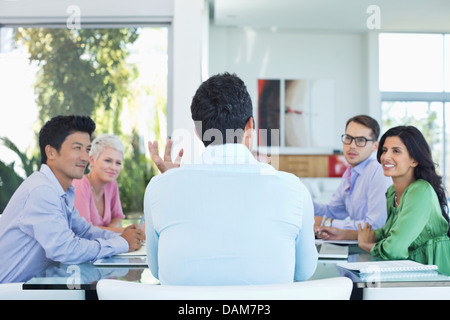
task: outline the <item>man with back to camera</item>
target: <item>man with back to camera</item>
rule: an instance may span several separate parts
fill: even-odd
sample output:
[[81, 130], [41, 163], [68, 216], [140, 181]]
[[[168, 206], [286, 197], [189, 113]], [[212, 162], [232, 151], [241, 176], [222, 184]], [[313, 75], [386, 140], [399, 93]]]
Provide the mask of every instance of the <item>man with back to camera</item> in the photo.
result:
[[58, 116], [53, 118], [44, 125], [39, 134], [39, 144], [41, 152], [41, 169], [26, 178], [11, 198], [0, 220], [0, 256], [2, 260], [0, 267], [0, 283], [17, 282], [26, 281], [56, 261], [66, 264], [76, 264], [90, 261], [120, 253], [137, 250], [144, 235], [134, 226], [127, 228], [121, 235], [92, 226], [83, 219], [74, 207], [74, 189], [72, 185], [72, 179], [79, 179], [83, 176], [88, 160], [92, 133], [95, 129], [95, 124], [89, 117], [79, 116]]
[[357, 240], [358, 225], [364, 226], [367, 221], [376, 230], [384, 225], [387, 217], [385, 194], [392, 181], [385, 177], [381, 166], [373, 155], [378, 150], [378, 139], [380, 132], [380, 128], [376, 120], [366, 115], [359, 115], [347, 120], [345, 132], [341, 137], [343, 144], [343, 152], [349, 166], [344, 173], [340, 184], [328, 204], [314, 203], [315, 215], [315, 227], [318, 237], [328, 240]]
[[272, 166], [257, 161], [251, 153], [254, 134], [254, 125], [251, 100], [243, 81], [236, 76], [225, 73], [213, 76], [200, 85], [192, 100], [191, 112], [196, 132], [206, 147], [201, 157], [192, 164], [185, 164], [178, 168], [166, 170], [174, 166], [170, 158], [171, 140], [167, 146], [164, 160], [159, 157], [157, 144], [149, 142], [149, 148], [153, 160], [163, 174], [153, 177], [146, 190], [144, 200], [144, 209], [146, 225], [146, 238], [149, 266], [152, 273], [162, 284], [181, 285], [230, 285], [284, 283], [306, 280], [315, 272], [318, 256], [315, 244], [313, 228], [314, 222], [312, 201], [309, 193], [296, 176], [275, 170]]

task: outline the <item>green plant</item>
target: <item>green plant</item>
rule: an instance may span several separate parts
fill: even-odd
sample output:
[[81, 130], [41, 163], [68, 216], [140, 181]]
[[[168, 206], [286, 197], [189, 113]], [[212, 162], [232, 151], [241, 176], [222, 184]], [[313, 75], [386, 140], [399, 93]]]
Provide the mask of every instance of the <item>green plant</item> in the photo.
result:
[[[7, 164], [0, 160], [0, 212], [3, 212], [9, 200], [24, 179], [15, 170], [15, 162]], [[17, 154], [21, 162], [21, 166], [24, 171], [26, 176], [30, 175], [37, 169], [40, 159], [40, 157], [36, 155], [29, 157], [23, 152], [21, 152], [15, 144], [9, 139], [5, 137], [0, 137], [0, 141], [3, 145]]]

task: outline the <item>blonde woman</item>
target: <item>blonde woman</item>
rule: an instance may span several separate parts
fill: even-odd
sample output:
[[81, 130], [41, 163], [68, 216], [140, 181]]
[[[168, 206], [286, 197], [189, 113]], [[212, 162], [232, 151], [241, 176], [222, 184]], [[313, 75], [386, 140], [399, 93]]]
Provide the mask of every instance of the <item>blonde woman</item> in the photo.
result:
[[78, 180], [73, 180], [73, 184], [75, 188], [75, 207], [81, 216], [85, 218], [88, 222], [96, 226], [118, 232], [122, 232], [121, 221], [124, 217], [120, 200], [117, 179], [121, 171], [124, 152], [124, 148], [122, 143], [117, 136], [104, 134], [93, 140], [89, 156], [90, 168], [90, 172]]

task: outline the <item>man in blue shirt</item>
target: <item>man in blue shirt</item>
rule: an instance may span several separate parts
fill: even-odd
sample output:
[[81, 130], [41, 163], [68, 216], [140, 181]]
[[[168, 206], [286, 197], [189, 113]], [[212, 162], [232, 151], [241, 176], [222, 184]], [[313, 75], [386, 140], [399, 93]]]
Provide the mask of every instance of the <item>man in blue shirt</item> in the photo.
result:
[[[231, 285], [284, 283], [306, 280], [315, 272], [318, 256], [313, 232], [314, 219], [312, 199], [305, 186], [292, 174], [277, 171], [269, 164], [258, 162], [251, 153], [254, 131], [251, 99], [242, 80], [236, 76], [225, 73], [211, 77], [199, 87], [192, 101], [191, 110], [196, 132], [206, 147], [200, 158], [190, 164], [185, 164], [152, 178], [147, 188], [144, 199], [144, 209], [146, 225], [146, 238], [149, 266], [152, 273], [162, 284], [183, 285]], [[156, 143], [149, 143], [149, 148], [153, 159], [162, 172], [175, 165], [170, 160], [170, 142], [167, 147], [164, 161], [159, 157]]]
[[385, 177], [381, 166], [377, 161], [374, 155], [378, 148], [378, 140], [380, 129], [377, 121], [367, 115], [359, 115], [347, 120], [345, 134], [342, 134], [343, 152], [349, 166], [344, 173], [341, 183], [328, 204], [314, 203], [315, 215], [315, 229], [320, 238], [331, 240], [352, 240], [357, 239], [358, 225], [364, 226], [367, 221], [376, 230], [384, 225], [387, 217], [387, 210], [385, 196], [385, 192], [392, 182], [389, 178]]
[[144, 235], [134, 227], [128, 228], [120, 235], [93, 226], [80, 216], [74, 206], [74, 189], [72, 185], [72, 179], [79, 179], [83, 176], [88, 160], [88, 156], [91, 144], [91, 135], [95, 128], [95, 124], [89, 117], [73, 116], [58, 116], [53, 118], [44, 125], [39, 134], [39, 144], [41, 152], [41, 169], [28, 177], [19, 187], [11, 198], [0, 220], [0, 283], [24, 282], [56, 261], [66, 264], [76, 264], [91, 261], [119, 253], [137, 250]]

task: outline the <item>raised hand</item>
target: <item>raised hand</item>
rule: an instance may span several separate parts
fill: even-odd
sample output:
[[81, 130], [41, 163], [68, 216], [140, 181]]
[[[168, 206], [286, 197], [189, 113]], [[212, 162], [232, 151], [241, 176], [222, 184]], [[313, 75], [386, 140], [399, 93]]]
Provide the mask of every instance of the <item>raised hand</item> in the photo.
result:
[[183, 149], [180, 150], [174, 162], [172, 161], [171, 156], [172, 142], [170, 138], [167, 143], [166, 148], [164, 154], [164, 160], [159, 156], [159, 152], [158, 145], [157, 141], [152, 142], [148, 142], [148, 148], [150, 152], [152, 159], [160, 171], [162, 173], [172, 168], [180, 167], [181, 160], [183, 155]]

